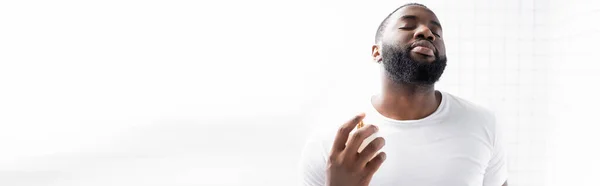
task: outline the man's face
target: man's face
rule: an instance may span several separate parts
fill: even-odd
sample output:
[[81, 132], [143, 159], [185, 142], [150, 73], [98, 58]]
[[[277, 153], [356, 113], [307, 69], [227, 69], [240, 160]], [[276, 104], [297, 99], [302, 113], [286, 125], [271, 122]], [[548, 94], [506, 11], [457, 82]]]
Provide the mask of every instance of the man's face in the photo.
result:
[[442, 28], [435, 14], [426, 8], [420, 6], [410, 5], [399, 10], [389, 18], [387, 26], [381, 40], [381, 45], [374, 46], [375, 59], [382, 62], [386, 71], [388, 76], [394, 81], [400, 83], [406, 83], [420, 85], [431, 85], [438, 81], [446, 65], [445, 47], [442, 37]]

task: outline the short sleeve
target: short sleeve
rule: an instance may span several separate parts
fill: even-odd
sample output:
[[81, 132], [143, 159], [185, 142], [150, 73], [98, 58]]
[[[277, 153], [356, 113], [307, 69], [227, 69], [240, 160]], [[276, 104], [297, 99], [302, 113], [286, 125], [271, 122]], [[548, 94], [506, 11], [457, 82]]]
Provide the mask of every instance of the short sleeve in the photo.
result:
[[483, 186], [500, 186], [506, 181], [508, 177], [507, 162], [507, 153], [505, 148], [506, 144], [503, 135], [503, 128], [497, 125], [495, 117], [492, 117], [492, 121], [494, 126], [494, 131], [492, 155], [487, 167], [484, 177]]
[[326, 167], [328, 154], [327, 150], [324, 145], [323, 141], [318, 139], [316, 135], [312, 135], [305, 143], [304, 147], [302, 151], [301, 156], [299, 163], [300, 185], [305, 186], [325, 186], [326, 180]]

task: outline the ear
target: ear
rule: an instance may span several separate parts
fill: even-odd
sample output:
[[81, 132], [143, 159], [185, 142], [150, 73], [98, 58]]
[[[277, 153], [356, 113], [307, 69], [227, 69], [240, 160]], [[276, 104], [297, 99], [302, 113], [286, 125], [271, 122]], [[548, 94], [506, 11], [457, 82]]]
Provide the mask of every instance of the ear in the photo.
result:
[[375, 44], [372, 47], [372, 56], [373, 60], [377, 63], [381, 63], [382, 59], [381, 52], [381, 47], [379, 45]]

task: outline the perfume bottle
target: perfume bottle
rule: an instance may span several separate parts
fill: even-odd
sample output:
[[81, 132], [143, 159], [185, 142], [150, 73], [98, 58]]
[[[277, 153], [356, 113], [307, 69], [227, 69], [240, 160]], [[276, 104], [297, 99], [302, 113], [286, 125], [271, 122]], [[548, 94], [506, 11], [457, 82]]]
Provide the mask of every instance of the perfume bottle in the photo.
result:
[[[363, 141], [359, 147], [358, 152], [359, 153], [361, 153], [366, 146], [372, 142], [376, 138], [381, 136], [381, 127], [377, 126], [376, 122], [374, 118], [373, 117], [369, 117], [369, 115], [366, 115], [359, 123], [356, 127], [350, 134], [350, 136], [359, 129], [364, 127], [368, 125], [374, 125], [378, 127], [379, 130], [365, 139]], [[372, 158], [378, 154], [379, 153], [375, 153]], [[380, 150], [378, 152], [382, 150], [380, 148]]]

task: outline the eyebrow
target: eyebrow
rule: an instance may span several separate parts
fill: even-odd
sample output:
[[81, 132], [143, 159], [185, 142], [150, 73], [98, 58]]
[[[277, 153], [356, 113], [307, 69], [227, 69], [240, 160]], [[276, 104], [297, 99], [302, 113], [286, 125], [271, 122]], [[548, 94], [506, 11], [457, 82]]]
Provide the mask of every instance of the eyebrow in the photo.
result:
[[[413, 15], [405, 15], [403, 16], [399, 19], [404, 20], [409, 19], [416, 20], [417, 18], [417, 16]], [[436, 21], [432, 20], [431, 19], [430, 23], [437, 26], [441, 29], [442, 29], [442, 27], [440, 23]]]

